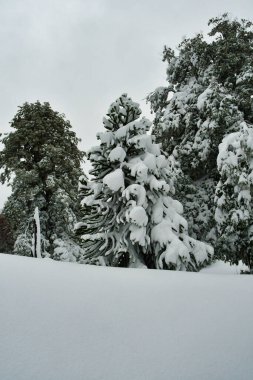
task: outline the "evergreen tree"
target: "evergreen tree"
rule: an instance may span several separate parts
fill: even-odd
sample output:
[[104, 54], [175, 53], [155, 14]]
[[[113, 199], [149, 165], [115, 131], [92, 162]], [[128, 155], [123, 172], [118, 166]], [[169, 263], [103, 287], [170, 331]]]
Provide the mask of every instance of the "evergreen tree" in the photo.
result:
[[14, 244], [12, 231], [9, 223], [5, 216], [6, 215], [0, 214], [0, 252], [5, 253], [11, 253], [13, 249], [13, 244]]
[[33, 230], [33, 218], [35, 207], [39, 207], [42, 238], [42, 255], [62, 260], [76, 261], [81, 253], [72, 231], [78, 215], [78, 179], [82, 172], [80, 165], [84, 154], [77, 148], [78, 140], [69, 123], [64, 116], [53, 110], [48, 103], [37, 102], [33, 104], [26, 103], [20, 107], [10, 126], [15, 130], [1, 139], [4, 147], [0, 154], [0, 169], [2, 167], [1, 182], [7, 181], [12, 183], [12, 194], [7, 201], [4, 208], [4, 213], [11, 224], [14, 234], [15, 242], [14, 251], [19, 254], [31, 255], [31, 246]]
[[252, 274], [253, 270], [253, 211], [252, 207], [253, 187], [253, 127], [242, 122], [240, 131], [227, 135], [224, 139], [219, 148], [218, 163], [218, 169], [220, 173], [220, 180], [217, 186], [215, 199], [216, 209], [215, 217], [219, 234], [218, 245], [218, 249], [222, 253], [223, 259], [237, 265], [240, 259], [249, 267]]
[[226, 135], [240, 130], [240, 126], [243, 121], [252, 124], [253, 113], [252, 108], [253, 68], [253, 36], [252, 23], [245, 20], [230, 20], [226, 14], [221, 17], [214, 18], [209, 21], [211, 29], [209, 42], [200, 33], [193, 38], [184, 40], [179, 46], [178, 56], [172, 49], [165, 47], [164, 52], [164, 59], [168, 64], [167, 73], [168, 87], [160, 87], [148, 96], [148, 100], [151, 104], [152, 111], [156, 113], [154, 132], [158, 142], [162, 143], [163, 150], [174, 155], [180, 164], [184, 175], [176, 184], [176, 197], [183, 203], [186, 217], [190, 224], [190, 231], [194, 231], [195, 237], [211, 241], [215, 240], [214, 225], [215, 227], [214, 215], [215, 211], [214, 200], [215, 189], [220, 176], [217, 167], [218, 146]]
[[152, 124], [145, 118], [140, 118], [141, 111], [138, 104], [133, 102], [125, 93], [110, 106], [107, 116], [103, 121], [106, 131], [98, 134], [100, 145], [91, 149], [88, 156], [93, 166], [91, 173], [93, 177], [89, 183], [84, 177], [81, 186], [83, 211], [84, 215], [82, 223], [78, 223], [77, 230], [84, 240], [85, 260], [91, 263], [98, 263], [111, 266], [132, 266], [136, 267], [145, 265], [152, 268], [184, 270], [195, 271], [209, 262], [213, 248], [188, 236], [188, 225], [182, 214], [182, 205], [172, 198], [174, 190], [173, 181], [177, 169], [174, 159], [168, 160], [161, 152], [158, 144], [153, 143], [153, 136], [148, 133]]

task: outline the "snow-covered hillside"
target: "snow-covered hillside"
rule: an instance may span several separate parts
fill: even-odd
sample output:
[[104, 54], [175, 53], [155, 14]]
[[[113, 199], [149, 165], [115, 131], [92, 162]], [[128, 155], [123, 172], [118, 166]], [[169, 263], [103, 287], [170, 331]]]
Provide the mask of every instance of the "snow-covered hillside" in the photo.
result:
[[35, 259], [1, 254], [0, 262], [0, 379], [5, 380], [163, 380], [236, 380], [240, 379], [249, 380], [253, 379], [253, 363], [252, 359], [253, 341], [252, 317], [253, 313], [253, 276], [241, 276], [224, 274], [175, 272], [154, 270], [107, 268], [57, 262], [47, 259]]

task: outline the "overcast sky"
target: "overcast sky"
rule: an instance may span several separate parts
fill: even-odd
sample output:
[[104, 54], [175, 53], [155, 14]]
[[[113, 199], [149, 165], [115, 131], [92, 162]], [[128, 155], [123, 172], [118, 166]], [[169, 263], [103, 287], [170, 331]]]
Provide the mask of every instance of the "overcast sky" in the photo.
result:
[[[162, 51], [165, 44], [174, 48], [186, 36], [191, 36], [201, 31], [206, 32], [208, 19], [227, 11], [239, 18], [252, 19], [253, 9], [253, 0], [129, 0], [0, 0], [0, 132], [10, 132], [9, 123], [17, 111], [17, 107], [25, 102], [49, 101], [53, 109], [65, 114], [70, 121], [77, 135], [82, 139], [81, 148], [87, 149], [96, 143], [96, 133], [103, 128], [101, 121], [109, 106], [121, 93], [126, 92], [136, 101], [141, 103], [144, 113], [148, 114], [148, 108], [143, 100], [149, 92], [166, 83], [166, 67], [162, 60]], [[10, 190], [0, 184], [0, 209]]]

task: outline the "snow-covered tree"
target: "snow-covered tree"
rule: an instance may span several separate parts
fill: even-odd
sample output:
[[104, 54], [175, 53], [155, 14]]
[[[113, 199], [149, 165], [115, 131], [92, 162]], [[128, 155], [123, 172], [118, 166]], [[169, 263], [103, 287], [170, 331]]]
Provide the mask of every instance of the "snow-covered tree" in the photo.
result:
[[26, 103], [20, 107], [10, 126], [15, 130], [1, 139], [4, 148], [0, 153], [0, 167], [2, 171], [1, 178], [2, 182], [12, 182], [12, 193], [6, 203], [3, 211], [11, 225], [14, 233], [15, 241], [14, 251], [18, 254], [32, 255], [33, 214], [37, 206], [40, 214], [42, 250], [42, 256], [49, 256], [55, 259], [72, 261], [76, 261], [81, 252], [72, 229], [76, 222], [79, 210], [78, 203], [78, 179], [82, 172], [80, 165], [84, 154], [77, 148], [78, 140], [69, 123], [64, 116], [53, 110], [48, 103], [37, 102], [33, 104]]
[[[152, 110], [155, 114], [155, 126], [153, 132], [165, 151], [174, 155], [180, 164], [185, 177], [177, 182], [175, 196], [183, 203], [186, 217], [190, 224], [190, 231], [195, 231], [197, 238], [212, 240], [214, 236], [214, 200], [215, 188], [219, 179], [219, 174], [217, 167], [218, 146], [226, 135], [240, 130], [240, 126], [242, 122], [252, 123], [253, 115], [252, 91], [253, 87], [253, 35], [252, 24], [245, 20], [230, 20], [226, 14], [221, 17], [214, 18], [209, 21], [211, 28], [208, 40], [201, 33], [193, 38], [185, 39], [179, 46], [177, 55], [172, 49], [165, 47], [164, 52], [164, 60], [168, 64], [167, 73], [168, 86], [159, 88], [148, 96]], [[208, 199], [208, 210], [206, 210], [206, 199]]]
[[218, 169], [220, 173], [220, 180], [217, 186], [215, 198], [216, 210], [215, 217], [219, 234], [218, 243], [218, 247], [224, 259], [234, 264], [238, 264], [241, 259], [250, 269], [253, 273], [253, 210], [252, 206], [253, 192], [253, 126], [249, 126], [242, 122], [240, 131], [232, 133], [226, 136], [219, 147], [218, 164]]
[[172, 198], [174, 190], [173, 181], [177, 169], [174, 159], [168, 159], [161, 153], [159, 145], [153, 142], [154, 137], [148, 133], [152, 124], [145, 117], [140, 118], [141, 111], [138, 104], [134, 102], [124, 93], [110, 106], [107, 116], [103, 121], [106, 131], [98, 134], [100, 145], [91, 149], [88, 156], [93, 166], [91, 173], [93, 177], [90, 182], [82, 180], [81, 189], [84, 197], [82, 201], [84, 215], [82, 223], [78, 223], [77, 230], [84, 240], [85, 260], [91, 263], [98, 263], [111, 266], [131, 266], [136, 267], [145, 265], [150, 268], [185, 270], [195, 271], [209, 262], [212, 255], [212, 248], [206, 244], [189, 237], [187, 222], [182, 216], [183, 210], [182, 204]]

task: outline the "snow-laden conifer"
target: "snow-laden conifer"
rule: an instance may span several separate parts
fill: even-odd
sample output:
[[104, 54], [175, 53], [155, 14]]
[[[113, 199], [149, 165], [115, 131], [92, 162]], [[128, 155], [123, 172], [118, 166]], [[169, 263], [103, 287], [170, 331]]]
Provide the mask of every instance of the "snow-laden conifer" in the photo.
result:
[[114, 266], [140, 266], [145, 265], [151, 268], [186, 270], [194, 271], [209, 262], [213, 248], [188, 236], [188, 224], [183, 217], [183, 208], [180, 202], [173, 199], [174, 188], [173, 181], [177, 169], [174, 159], [168, 159], [161, 153], [159, 145], [153, 142], [153, 136], [149, 134], [151, 123], [144, 117], [140, 118], [141, 111], [138, 104], [134, 103], [128, 96], [124, 94], [110, 106], [107, 116], [103, 122], [106, 131], [98, 134], [100, 145], [91, 149], [88, 156], [93, 166], [90, 174], [94, 176], [89, 183], [84, 179], [81, 184], [83, 212], [83, 221], [76, 227], [84, 240], [85, 258], [88, 262]]
[[0, 166], [2, 170], [1, 177], [2, 182], [9, 181], [12, 186], [12, 193], [5, 205], [3, 211], [11, 226], [15, 238], [14, 253], [31, 256], [32, 254], [33, 217], [35, 208], [38, 207], [40, 217], [41, 233], [41, 254], [58, 260], [77, 261], [82, 252], [73, 231], [79, 210], [78, 185], [78, 179], [82, 172], [80, 165], [84, 154], [77, 148], [78, 140], [69, 123], [64, 116], [53, 110], [48, 103], [37, 102], [32, 104], [26, 103], [21, 106], [11, 122], [12, 132], [2, 138], [3, 148], [0, 154]]
[[220, 173], [220, 180], [216, 188], [215, 201], [216, 206], [215, 219], [217, 224], [218, 234], [218, 244], [217, 249], [221, 251], [224, 259], [237, 265], [240, 259], [253, 271], [253, 211], [252, 207], [253, 187], [253, 127], [242, 122], [240, 131], [229, 134], [223, 140], [219, 147], [218, 164], [218, 169]]
[[252, 124], [253, 118], [252, 90], [253, 86], [253, 34], [252, 23], [246, 20], [231, 20], [225, 13], [222, 17], [212, 18], [209, 22], [211, 28], [208, 39], [201, 34], [191, 38], [186, 38], [179, 46], [177, 54], [170, 48], [164, 47], [164, 59], [167, 63], [167, 73], [168, 87], [160, 87], [148, 96], [152, 110], [155, 114], [155, 121], [154, 134], [166, 152], [175, 156], [180, 165], [185, 177], [177, 181], [175, 197], [183, 203], [186, 217], [189, 222], [189, 228], [195, 237], [211, 241], [215, 239], [214, 202], [215, 189], [220, 175], [217, 169], [218, 146], [226, 135], [239, 131], [242, 121]]

